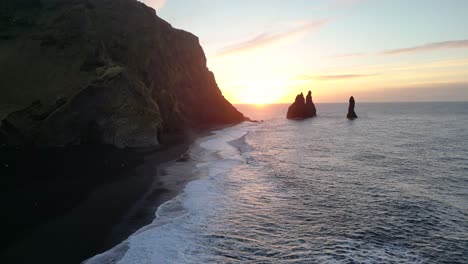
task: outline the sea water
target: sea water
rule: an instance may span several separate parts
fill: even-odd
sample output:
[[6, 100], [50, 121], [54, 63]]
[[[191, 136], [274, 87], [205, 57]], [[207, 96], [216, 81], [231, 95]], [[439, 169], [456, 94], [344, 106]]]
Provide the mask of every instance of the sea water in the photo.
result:
[[160, 206], [152, 224], [143, 228], [113, 249], [90, 259], [86, 263], [332, 263], [468, 263], [468, 103], [360, 103], [356, 109], [359, 118], [352, 121], [346, 119], [347, 104], [317, 104], [318, 117], [299, 121], [285, 119], [287, 105], [262, 106], [239, 106], [240, 110], [255, 119], [265, 120], [258, 123], [246, 123], [216, 131], [211, 135], [196, 141], [190, 150], [194, 172], [198, 179], [187, 184], [182, 194]]

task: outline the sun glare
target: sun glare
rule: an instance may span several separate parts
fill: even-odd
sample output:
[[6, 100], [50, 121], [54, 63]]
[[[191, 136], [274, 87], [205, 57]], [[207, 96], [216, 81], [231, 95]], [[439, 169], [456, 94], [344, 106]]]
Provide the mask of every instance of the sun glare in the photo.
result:
[[227, 96], [232, 99], [233, 102], [243, 104], [247, 104], [262, 105], [275, 103], [284, 96], [287, 90], [288, 83], [286, 78], [278, 78], [270, 77], [268, 78], [264, 78], [246, 81], [245, 83], [240, 83], [235, 86], [235, 89], [228, 89], [232, 92]]

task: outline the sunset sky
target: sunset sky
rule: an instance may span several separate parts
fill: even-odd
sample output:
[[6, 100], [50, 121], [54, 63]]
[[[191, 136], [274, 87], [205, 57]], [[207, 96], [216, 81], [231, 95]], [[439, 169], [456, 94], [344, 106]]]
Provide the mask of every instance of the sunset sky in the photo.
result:
[[312, 90], [315, 102], [344, 102], [353, 94], [358, 101], [468, 101], [468, 1], [464, 0], [248, 0], [141, 0], [157, 9], [157, 13], [175, 27], [189, 31], [198, 36], [208, 58], [208, 66], [215, 74], [218, 83], [225, 97], [233, 103], [282, 103], [291, 102], [297, 93]]

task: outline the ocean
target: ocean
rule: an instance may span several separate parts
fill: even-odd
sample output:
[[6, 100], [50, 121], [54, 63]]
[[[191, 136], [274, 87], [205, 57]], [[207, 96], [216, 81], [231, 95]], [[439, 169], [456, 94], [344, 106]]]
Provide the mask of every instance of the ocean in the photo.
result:
[[246, 123], [216, 131], [211, 135], [197, 140], [190, 149], [191, 167], [186, 173], [196, 175], [196, 179], [188, 183], [182, 194], [158, 207], [153, 223], [141, 229], [115, 248], [89, 259], [86, 264], [99, 263], [311, 263], [468, 263], [468, 103], [358, 103], [356, 109], [358, 120], [346, 120], [347, 104], [317, 104], [318, 117], [299, 121], [285, 119], [287, 105], [238, 106], [239, 110], [254, 119], [264, 120], [258, 123]]

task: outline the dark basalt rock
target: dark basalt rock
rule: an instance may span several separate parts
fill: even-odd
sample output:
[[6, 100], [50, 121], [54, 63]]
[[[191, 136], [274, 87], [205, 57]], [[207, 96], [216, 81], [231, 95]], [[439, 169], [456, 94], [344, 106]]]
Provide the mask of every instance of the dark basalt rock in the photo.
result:
[[352, 120], [356, 118], [358, 118], [357, 113], [356, 115], [354, 108], [355, 110], [355, 101], [353, 96], [351, 96], [349, 100], [349, 105], [347, 117], [348, 119]]
[[[0, 113], [4, 125], [0, 127], [0, 144], [32, 144], [38, 146], [60, 146], [101, 143], [122, 147], [146, 147], [160, 144], [165, 135], [184, 135], [195, 129], [208, 129], [215, 126], [242, 122], [247, 119], [224, 98], [211, 71], [207, 68], [205, 55], [197, 37], [191, 33], [174, 28], [168, 23], [157, 16], [155, 11], [142, 3], [134, 0], [17, 0], [17, 5], [7, 10], [8, 24], [0, 24], [0, 30], [13, 37], [2, 38], [1, 53], [6, 54], [0, 62], [0, 105], [15, 105], [22, 109], [6, 114]], [[8, 0], [9, 4], [16, 0]]]
[[305, 100], [303, 94], [301, 93], [296, 96], [295, 101], [288, 109], [287, 116], [288, 119], [300, 119], [304, 118], [305, 108]]
[[309, 91], [305, 100], [304, 97], [303, 93], [300, 94], [296, 96], [295, 102], [288, 108], [287, 117], [289, 119], [301, 119], [315, 117], [316, 115], [316, 109], [312, 99], [311, 91]]
[[306, 104], [305, 108], [306, 113], [306, 117], [315, 117], [317, 115], [316, 112], [316, 108], [312, 100], [312, 95], [311, 91], [309, 91], [306, 97]]

